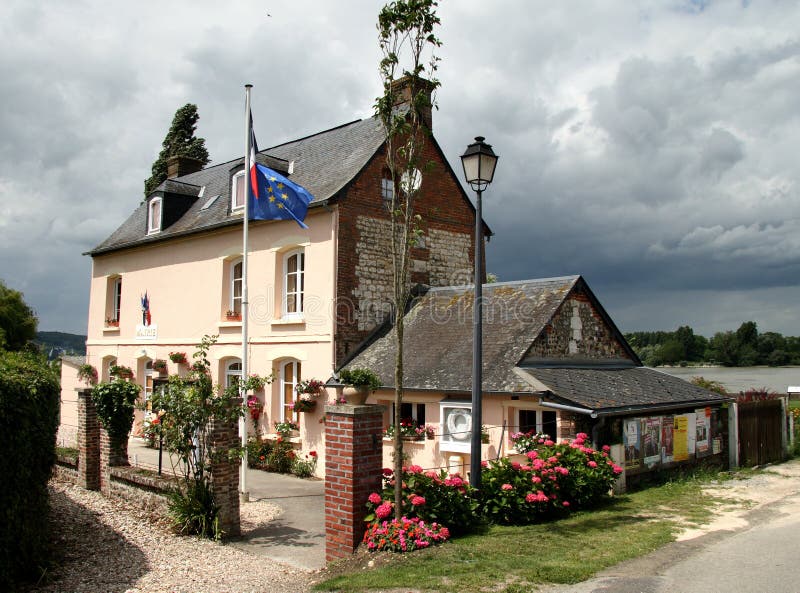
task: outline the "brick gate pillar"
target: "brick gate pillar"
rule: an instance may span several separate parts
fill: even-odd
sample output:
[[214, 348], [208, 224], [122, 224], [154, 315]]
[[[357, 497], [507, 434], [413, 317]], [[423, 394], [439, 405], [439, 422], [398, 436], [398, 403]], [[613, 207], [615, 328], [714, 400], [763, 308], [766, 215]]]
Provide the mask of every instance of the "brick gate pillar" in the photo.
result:
[[[235, 449], [241, 445], [237, 420], [229, 422], [214, 418], [210, 423], [211, 438], [210, 449], [208, 453], [210, 465], [210, 483], [213, 497], [218, 507], [219, 526], [225, 537], [235, 537], [241, 534], [240, 518], [239, 473], [241, 463], [239, 459], [228, 455], [228, 451]], [[241, 399], [233, 399], [233, 405], [241, 406]]]
[[361, 542], [365, 529], [366, 503], [370, 492], [380, 491], [382, 479], [382, 424], [384, 407], [375, 405], [355, 405], [345, 404], [325, 406], [325, 509], [326, 561], [350, 556]]
[[119, 441], [112, 439], [108, 433], [101, 425], [99, 430], [100, 434], [99, 445], [100, 488], [101, 492], [107, 496], [111, 496], [111, 477], [110, 468], [117, 466], [129, 466], [127, 446], [127, 436]]
[[78, 422], [77, 440], [78, 450], [78, 486], [90, 490], [98, 490], [100, 486], [100, 428], [99, 421], [94, 404], [91, 398], [91, 389], [79, 389], [77, 406]]

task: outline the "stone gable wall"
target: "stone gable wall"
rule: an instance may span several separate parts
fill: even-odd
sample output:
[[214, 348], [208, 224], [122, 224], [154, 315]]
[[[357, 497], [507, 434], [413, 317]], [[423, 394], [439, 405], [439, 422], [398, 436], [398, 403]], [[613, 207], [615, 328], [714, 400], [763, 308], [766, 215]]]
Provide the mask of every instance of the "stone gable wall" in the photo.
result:
[[561, 306], [540, 337], [535, 340], [526, 359], [544, 358], [549, 359], [577, 358], [584, 359], [610, 359], [630, 358], [620, 342], [615, 338], [603, 319], [594, 308], [586, 295], [575, 291]]
[[[386, 157], [381, 149], [338, 200], [338, 228], [336, 327], [336, 363], [337, 367], [387, 316], [392, 293], [392, 266], [390, 250], [390, 221], [381, 194], [381, 182]], [[473, 271], [474, 211], [462, 194], [458, 182], [431, 143], [424, 149], [425, 159], [433, 163], [433, 167], [424, 175], [420, 193], [415, 203], [416, 212], [423, 217], [424, 242], [412, 250], [411, 282], [440, 286], [471, 283]]]

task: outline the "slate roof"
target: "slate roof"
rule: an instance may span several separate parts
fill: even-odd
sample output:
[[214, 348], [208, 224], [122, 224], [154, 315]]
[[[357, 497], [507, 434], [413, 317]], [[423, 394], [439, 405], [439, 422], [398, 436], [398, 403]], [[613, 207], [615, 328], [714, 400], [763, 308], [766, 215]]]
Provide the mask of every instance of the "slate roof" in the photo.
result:
[[[329, 130], [259, 151], [257, 161], [285, 173], [289, 161], [294, 161], [294, 170], [290, 178], [307, 189], [314, 197], [313, 207], [333, 198], [341, 190], [361, 171], [383, 143], [384, 135], [380, 121], [376, 117], [363, 120], [357, 120]], [[196, 197], [195, 201], [178, 221], [154, 235], [146, 235], [147, 202], [143, 201], [125, 222], [105, 240], [87, 253], [96, 255], [136, 245], [152, 243], [179, 236], [237, 224], [242, 220], [241, 214], [230, 214], [231, 173], [242, 169], [244, 158], [234, 160], [208, 167], [198, 172], [167, 180], [153, 192], [167, 197], [171, 194]], [[215, 196], [219, 196], [213, 203], [204, 208]]]
[[[423, 296], [416, 298], [405, 317], [404, 334], [406, 346], [404, 360], [404, 383], [406, 388], [424, 390], [471, 392], [471, 376], [474, 288], [470, 286], [430, 288]], [[580, 280], [580, 275], [556, 278], [489, 284], [483, 286], [483, 387], [485, 392], [530, 392], [532, 387], [512, 371], [572, 289]], [[345, 368], [369, 368], [378, 374], [385, 386], [394, 386], [395, 335], [394, 328], [384, 328], [383, 333], [346, 364]]]
[[[529, 348], [574, 289], [579, 288], [593, 300], [593, 295], [579, 275], [564, 277], [484, 285], [483, 356], [483, 392], [488, 393], [508, 393], [531, 397], [584, 409], [588, 413], [621, 413], [628, 411], [720, 403], [731, 399], [695, 386], [681, 379], [642, 366], [634, 353], [629, 360], [550, 359], [532, 363], [524, 358]], [[404, 385], [406, 389], [469, 393], [472, 387], [473, 286], [433, 288], [414, 300], [405, 318]], [[395, 329], [387, 325], [377, 331], [343, 368], [368, 368], [378, 374], [385, 389], [394, 387]], [[600, 304], [595, 302], [595, 307], [626, 349], [632, 352]]]
[[[641, 409], [654, 409], [720, 403], [734, 399], [701, 388], [681, 379], [656, 370], [644, 367], [625, 368], [524, 368], [522, 374], [527, 374], [547, 386], [555, 398], [602, 414], [619, 413]], [[555, 399], [549, 395], [544, 399]]]

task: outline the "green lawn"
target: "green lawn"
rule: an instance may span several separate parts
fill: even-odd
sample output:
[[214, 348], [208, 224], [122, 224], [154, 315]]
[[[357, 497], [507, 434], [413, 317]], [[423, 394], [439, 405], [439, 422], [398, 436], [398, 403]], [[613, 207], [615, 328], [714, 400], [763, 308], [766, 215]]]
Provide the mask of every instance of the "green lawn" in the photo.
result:
[[488, 588], [515, 593], [526, 590], [524, 585], [538, 583], [572, 583], [584, 580], [599, 571], [626, 559], [643, 555], [671, 541], [682, 525], [704, 523], [709, 519], [712, 507], [722, 501], [701, 494], [702, 479], [686, 479], [615, 498], [602, 508], [591, 512], [581, 512], [560, 521], [524, 527], [491, 527], [487, 533], [456, 539], [438, 547], [405, 555], [377, 556], [374, 568], [364, 568], [373, 555], [337, 568], [345, 573], [319, 583], [316, 589], [330, 591], [364, 591], [373, 589], [406, 588], [464, 593], [484, 591]]

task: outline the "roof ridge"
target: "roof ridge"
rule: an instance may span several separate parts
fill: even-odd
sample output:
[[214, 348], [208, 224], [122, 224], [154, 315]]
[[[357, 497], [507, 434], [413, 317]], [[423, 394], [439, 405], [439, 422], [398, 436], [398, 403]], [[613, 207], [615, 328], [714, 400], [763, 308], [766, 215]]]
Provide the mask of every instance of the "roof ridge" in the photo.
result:
[[[568, 276], [550, 277], [546, 278], [530, 279], [489, 283], [483, 283], [484, 288], [488, 287], [507, 286], [517, 285], [571, 280], [576, 281], [580, 278], [580, 275], [566, 275]], [[427, 292], [432, 292], [471, 288], [475, 285], [471, 283], [469, 284], [445, 286], [430, 287]]]

